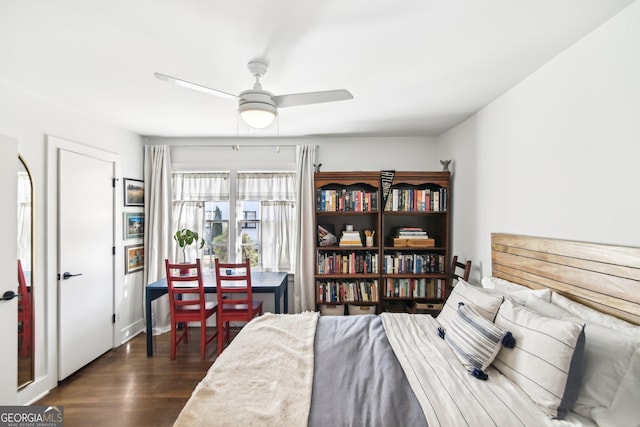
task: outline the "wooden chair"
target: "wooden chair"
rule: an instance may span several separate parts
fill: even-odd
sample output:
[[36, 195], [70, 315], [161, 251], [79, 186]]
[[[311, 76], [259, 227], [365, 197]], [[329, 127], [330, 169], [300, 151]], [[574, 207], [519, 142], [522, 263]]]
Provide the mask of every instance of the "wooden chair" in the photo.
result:
[[24, 272], [20, 260], [18, 260], [18, 291], [19, 295], [18, 306], [18, 318], [19, 328], [18, 335], [20, 342], [20, 353], [22, 357], [29, 357], [31, 353], [32, 341], [33, 334], [32, 327], [32, 307], [30, 294], [27, 288]]
[[230, 327], [229, 322], [234, 321], [240, 321], [247, 322], [263, 313], [262, 301], [253, 301], [250, 265], [249, 258], [243, 263], [220, 263], [216, 257], [215, 266], [218, 307], [217, 324], [219, 333], [218, 336], [218, 355], [223, 351], [224, 343], [230, 339]]
[[[218, 335], [217, 327], [215, 333], [207, 338], [206, 320], [217, 312], [218, 306], [216, 302], [206, 302], [200, 259], [193, 263], [172, 264], [165, 258], [165, 264], [170, 307], [171, 327], [171, 347], [170, 356], [171, 360], [175, 360], [177, 347], [181, 341], [188, 342], [189, 328], [187, 322], [198, 322], [200, 326], [200, 351], [202, 361], [206, 356], [206, 345]], [[182, 325], [182, 330], [178, 329]]]
[[[454, 285], [454, 279], [457, 283], [458, 280], [462, 279], [467, 282], [470, 274], [472, 261], [467, 259], [466, 263], [459, 262], [457, 256], [453, 256], [450, 272], [450, 289], [452, 289]], [[459, 275], [458, 270], [462, 268], [462, 272]]]

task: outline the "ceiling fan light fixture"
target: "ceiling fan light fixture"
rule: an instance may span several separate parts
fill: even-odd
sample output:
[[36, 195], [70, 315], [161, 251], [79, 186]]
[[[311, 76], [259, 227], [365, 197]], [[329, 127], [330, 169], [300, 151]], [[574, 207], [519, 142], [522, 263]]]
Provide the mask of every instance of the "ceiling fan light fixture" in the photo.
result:
[[243, 121], [249, 126], [256, 129], [262, 129], [267, 127], [273, 123], [277, 114], [277, 108], [272, 99], [272, 94], [255, 87], [254, 89], [242, 92], [240, 97], [238, 110]]
[[260, 129], [266, 128], [272, 124], [277, 114], [277, 109], [271, 105], [258, 102], [248, 102], [239, 106], [239, 112], [242, 119], [247, 125], [253, 128]]

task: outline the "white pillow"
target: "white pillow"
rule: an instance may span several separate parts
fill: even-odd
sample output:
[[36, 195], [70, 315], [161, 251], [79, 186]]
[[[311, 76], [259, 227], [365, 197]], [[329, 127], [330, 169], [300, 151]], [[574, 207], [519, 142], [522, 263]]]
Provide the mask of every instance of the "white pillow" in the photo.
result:
[[522, 388], [531, 398], [550, 418], [563, 419], [573, 406], [577, 397], [583, 373], [584, 338], [584, 324], [572, 321], [560, 320], [542, 316], [527, 308], [514, 303], [508, 298], [500, 308], [495, 321], [496, 325], [511, 332], [516, 341], [514, 349], [502, 349], [494, 361], [493, 365], [508, 378]]
[[483, 288], [489, 289], [502, 295], [511, 297], [516, 302], [520, 304], [525, 304], [526, 300], [529, 295], [534, 295], [546, 301], [551, 301], [552, 294], [551, 290], [547, 288], [539, 289], [534, 289], [502, 279], [494, 277], [484, 277], [481, 281]]
[[[592, 419], [602, 426], [637, 426], [640, 419], [640, 407], [638, 400], [640, 389], [640, 328], [629, 324], [622, 330], [617, 330], [586, 320], [585, 329], [585, 370], [582, 385], [573, 410], [579, 414]], [[556, 305], [533, 297], [527, 301], [527, 306], [538, 312], [542, 312], [551, 317], [584, 321], [573, 314]], [[588, 308], [589, 315], [607, 323], [612, 323], [607, 315]], [[628, 334], [634, 327], [637, 334]], [[624, 321], [614, 318], [614, 324]], [[581, 304], [570, 301], [572, 306]]]
[[463, 302], [475, 308], [478, 313], [489, 321], [493, 321], [498, 310], [503, 301], [503, 297], [499, 295], [491, 294], [482, 288], [470, 284], [460, 279], [447, 299], [443, 308], [437, 317], [437, 319], [441, 325], [446, 331], [451, 321], [456, 315], [459, 303]]
[[586, 321], [596, 323], [614, 330], [628, 333], [640, 336], [640, 326], [638, 326], [608, 314], [606, 314], [567, 298], [557, 292], [553, 292], [552, 295], [551, 302], [572, 313], [578, 317]]
[[494, 359], [502, 347], [502, 340], [508, 332], [500, 328], [482, 316], [470, 305], [460, 305], [445, 334], [445, 340], [455, 352], [458, 358], [465, 367], [470, 371], [476, 368], [483, 371], [487, 369]]
[[575, 317], [574, 314], [564, 309], [557, 305], [553, 304], [538, 297], [534, 295], [529, 295], [524, 305], [528, 308], [543, 316], [550, 317], [556, 319], [560, 319], [570, 317]]

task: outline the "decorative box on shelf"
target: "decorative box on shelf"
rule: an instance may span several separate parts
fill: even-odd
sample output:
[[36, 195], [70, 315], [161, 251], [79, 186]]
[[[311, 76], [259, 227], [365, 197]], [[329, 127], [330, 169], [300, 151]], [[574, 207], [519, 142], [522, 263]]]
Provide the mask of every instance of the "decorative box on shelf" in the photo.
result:
[[374, 305], [359, 305], [349, 304], [348, 307], [348, 311], [349, 315], [359, 315], [372, 314], [376, 314], [376, 306]]
[[342, 304], [320, 304], [320, 311], [321, 315], [341, 316], [345, 314], [345, 306]]
[[396, 247], [435, 247], [435, 239], [426, 239], [404, 238], [393, 238], [393, 246]]

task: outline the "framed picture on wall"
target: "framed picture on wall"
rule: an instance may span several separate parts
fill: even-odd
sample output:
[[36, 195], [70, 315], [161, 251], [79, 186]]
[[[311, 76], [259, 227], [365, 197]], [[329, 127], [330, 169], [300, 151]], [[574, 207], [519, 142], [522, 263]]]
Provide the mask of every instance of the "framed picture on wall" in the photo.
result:
[[125, 275], [136, 271], [142, 270], [144, 265], [144, 244], [139, 244], [135, 245], [125, 246]]
[[144, 235], [144, 213], [132, 212], [124, 212], [124, 239], [142, 238]]
[[124, 188], [124, 206], [144, 206], [144, 181], [135, 179], [127, 178], [123, 178]]

